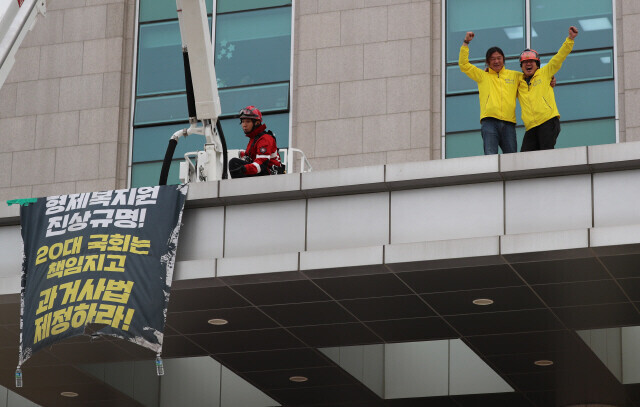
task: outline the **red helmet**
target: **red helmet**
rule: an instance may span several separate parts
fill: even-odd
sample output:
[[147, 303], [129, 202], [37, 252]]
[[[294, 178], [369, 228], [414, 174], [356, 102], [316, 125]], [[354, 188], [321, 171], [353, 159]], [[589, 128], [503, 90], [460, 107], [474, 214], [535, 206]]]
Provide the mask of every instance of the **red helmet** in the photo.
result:
[[520, 58], [520, 66], [522, 66], [522, 62], [530, 60], [535, 60], [538, 67], [540, 67], [540, 59], [537, 51], [530, 49], [526, 49], [521, 53]]
[[262, 120], [262, 114], [259, 109], [252, 105], [250, 105], [240, 110], [239, 115], [240, 119], [247, 118], [257, 120], [261, 122]]

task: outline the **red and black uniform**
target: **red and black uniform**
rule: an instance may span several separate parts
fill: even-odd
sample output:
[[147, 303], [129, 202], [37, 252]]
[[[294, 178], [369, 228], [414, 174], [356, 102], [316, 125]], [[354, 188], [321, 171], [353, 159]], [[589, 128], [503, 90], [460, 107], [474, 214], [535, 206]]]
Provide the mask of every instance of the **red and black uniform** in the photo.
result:
[[266, 132], [266, 125], [262, 124], [254, 129], [246, 135], [249, 139], [246, 151], [240, 153], [240, 158], [231, 159], [229, 165], [232, 178], [263, 175], [270, 175], [273, 168], [277, 168], [282, 166], [276, 143], [275, 137], [270, 131]]

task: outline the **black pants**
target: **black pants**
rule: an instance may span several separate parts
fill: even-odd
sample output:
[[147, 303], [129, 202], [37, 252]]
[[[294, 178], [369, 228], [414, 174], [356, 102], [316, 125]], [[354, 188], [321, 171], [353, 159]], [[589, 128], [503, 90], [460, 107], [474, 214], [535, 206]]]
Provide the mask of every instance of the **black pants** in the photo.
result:
[[560, 126], [559, 117], [557, 116], [539, 125], [526, 131], [524, 137], [521, 148], [521, 152], [554, 149], [555, 144], [560, 131]]

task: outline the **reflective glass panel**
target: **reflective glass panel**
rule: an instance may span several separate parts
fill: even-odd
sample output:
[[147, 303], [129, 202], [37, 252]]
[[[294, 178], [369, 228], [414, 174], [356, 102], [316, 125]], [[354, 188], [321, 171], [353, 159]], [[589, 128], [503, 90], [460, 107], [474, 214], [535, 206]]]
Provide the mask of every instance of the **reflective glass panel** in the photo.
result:
[[181, 42], [178, 21], [141, 25], [139, 41], [138, 57], [137, 96], [159, 93], [164, 93], [185, 90], [184, 70], [181, 46]]
[[172, 121], [184, 121], [188, 120], [188, 111], [186, 97], [186, 93], [181, 94], [137, 99], [135, 108], [134, 125], [149, 124]]
[[524, 49], [525, 40], [524, 35], [524, 1], [502, 0], [486, 0], [480, 1], [458, 0], [448, 0], [446, 13], [447, 17], [446, 29], [447, 47], [446, 59], [448, 63], [457, 61], [459, 57], [459, 51], [467, 31], [472, 31], [476, 34], [470, 46], [470, 60], [480, 59], [484, 60], [487, 49], [494, 46], [500, 47], [506, 56], [517, 55]]
[[592, 145], [609, 144], [616, 142], [615, 119], [605, 119], [603, 120], [594, 120], [565, 123], [561, 122], [561, 131], [556, 144], [556, 148], [561, 148]]
[[446, 100], [446, 133], [476, 129], [480, 129], [480, 114], [479, 95], [475, 92], [475, 94], [447, 97]]
[[531, 0], [532, 47], [541, 53], [556, 53], [568, 35], [568, 28], [573, 25], [578, 28], [579, 34], [575, 41], [574, 50], [601, 48], [613, 46], [613, 33], [612, 0]]
[[[182, 48], [178, 22], [177, 21], [140, 25], [140, 33], [138, 55], [137, 96], [141, 96], [181, 91], [185, 90], [184, 66], [182, 54]], [[208, 18], [209, 27], [211, 27], [211, 18]]]
[[[556, 78], [559, 83], [577, 82], [586, 80], [609, 79], [613, 78], [613, 50], [600, 50], [598, 51], [593, 51], [574, 53], [569, 54], [567, 58], [564, 62], [560, 71], [556, 74]], [[540, 58], [543, 67], [551, 58], [550, 56]]]
[[[163, 126], [158, 126], [139, 128], [134, 129], [133, 153], [132, 162], [146, 162], [150, 161], [163, 160], [171, 135], [179, 130], [190, 126], [186, 121], [185, 123]], [[205, 142], [205, 137], [200, 135], [192, 135], [180, 138], [173, 156], [174, 160], [182, 158], [186, 152], [202, 150]]]
[[291, 7], [286, 7], [221, 15], [217, 16], [216, 33], [215, 62], [219, 88], [235, 86], [241, 86], [289, 80], [291, 23]]
[[[139, 22], [144, 22], [158, 20], [177, 19], [176, 4], [176, 0], [140, 0]], [[212, 0], [205, 0], [208, 15], [212, 13], [213, 5]]]
[[[289, 134], [288, 130], [289, 126], [289, 113], [282, 113], [284, 114], [264, 115], [263, 120], [267, 127], [267, 130], [271, 130], [276, 137], [278, 148], [284, 148], [288, 147], [289, 138]], [[228, 149], [230, 150], [235, 149], [246, 149], [248, 141], [248, 138], [245, 136], [240, 127], [238, 118], [229, 119], [221, 120], [221, 124], [223, 129]]]
[[243, 108], [249, 105], [258, 106], [262, 113], [277, 110], [287, 110], [289, 99], [289, 83], [283, 83], [221, 90], [219, 94], [221, 102], [223, 115], [236, 114]]
[[615, 95], [614, 88], [614, 80], [609, 81], [584, 83], [558, 86], [554, 89], [557, 107], [561, 115], [561, 121], [587, 119], [609, 117], [614, 117], [615, 113], [614, 99]]
[[291, 5], [291, 0], [244, 0], [240, 1], [236, 0], [217, 0], [217, 12], [222, 13], [254, 9], [278, 6], [285, 5]]
[[[132, 169], [131, 187], [153, 186], [158, 184], [162, 167], [162, 161], [157, 162], [133, 164]], [[167, 185], [179, 184], [179, 163], [184, 160], [173, 160], [171, 164], [167, 180]]]

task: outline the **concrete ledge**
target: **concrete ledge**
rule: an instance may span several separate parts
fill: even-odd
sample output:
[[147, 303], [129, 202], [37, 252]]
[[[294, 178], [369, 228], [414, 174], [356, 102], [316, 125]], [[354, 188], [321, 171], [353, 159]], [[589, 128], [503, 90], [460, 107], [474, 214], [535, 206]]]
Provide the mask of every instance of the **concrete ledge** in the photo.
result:
[[415, 162], [387, 165], [385, 180], [390, 189], [396, 189], [455, 184], [496, 181], [501, 179], [499, 172], [499, 159], [497, 154], [490, 156], [480, 156], [420, 162]]
[[21, 293], [21, 279], [18, 275], [18, 277], [0, 277], [0, 295], [12, 294]]
[[324, 269], [376, 265], [383, 265], [383, 246], [371, 246], [365, 247], [344, 249], [316, 251], [300, 252], [300, 270], [309, 270]]
[[551, 232], [530, 233], [514, 235], [506, 235], [500, 237], [500, 243], [501, 253], [509, 262], [544, 260], [583, 257], [590, 257], [589, 248], [589, 229], [579, 229], [577, 230], [571, 230]]
[[300, 174], [284, 174], [282, 175], [274, 176], [252, 177], [248, 178], [221, 180], [219, 192], [220, 202], [217, 204], [236, 203], [250, 203], [277, 200], [299, 199], [304, 197], [300, 187]]
[[578, 173], [585, 173], [589, 171], [586, 147], [576, 147], [554, 150], [534, 151], [530, 152], [500, 155], [500, 170], [504, 179], [514, 179], [529, 178], [541, 176], [558, 175], [568, 175]]
[[294, 271], [298, 271], [298, 253], [292, 253], [269, 255], [242, 257], [233, 257], [219, 258], [217, 261], [217, 277], [243, 276], [250, 275]]
[[356, 193], [377, 192], [386, 190], [385, 179], [385, 165], [377, 166], [357, 167], [305, 173], [301, 174], [301, 185], [304, 192], [308, 197], [312, 197], [350, 193]]
[[208, 278], [213, 278], [216, 274], [216, 262], [214, 258], [210, 260], [199, 260], [177, 261], [175, 265], [173, 280], [184, 280]]
[[412, 243], [398, 244], [394, 244], [385, 246], [385, 263], [388, 264], [406, 262], [429, 261], [436, 260], [491, 256], [498, 256], [500, 244], [498, 236], [492, 237], [473, 238]]
[[15, 225], [20, 224], [20, 205], [14, 204], [10, 206], [5, 202], [0, 204], [0, 226]]
[[219, 181], [213, 182], [206, 182], [190, 183], [187, 196], [187, 200], [185, 204], [186, 207], [214, 206], [218, 197]]
[[595, 248], [611, 246], [632, 245], [640, 245], [640, 225], [625, 225], [621, 226], [590, 228], [590, 246]]
[[592, 169], [601, 171], [631, 169], [640, 168], [640, 142], [627, 142], [625, 143], [611, 144], [592, 146], [588, 146], [588, 152], [589, 164]]

